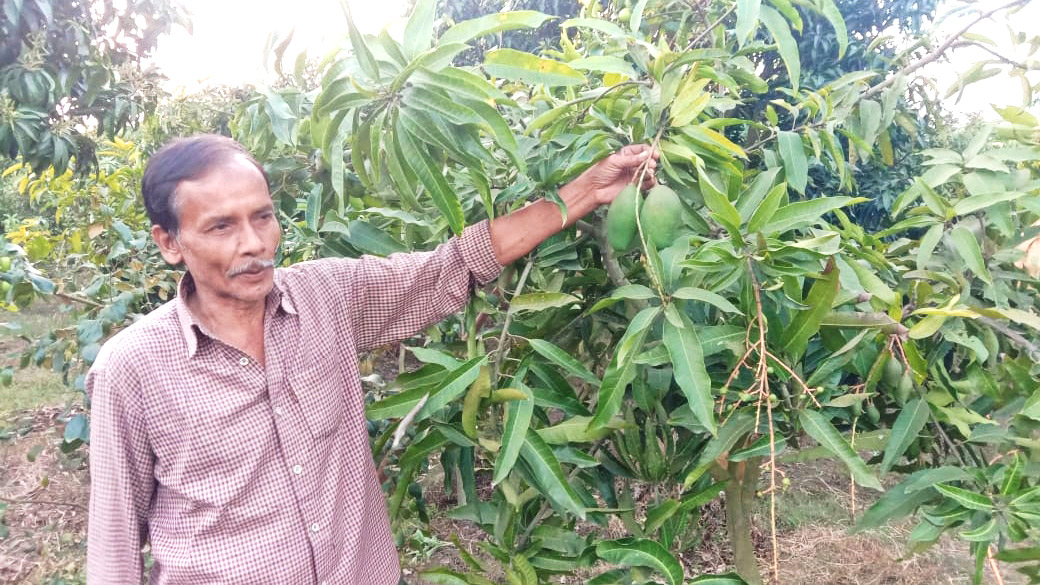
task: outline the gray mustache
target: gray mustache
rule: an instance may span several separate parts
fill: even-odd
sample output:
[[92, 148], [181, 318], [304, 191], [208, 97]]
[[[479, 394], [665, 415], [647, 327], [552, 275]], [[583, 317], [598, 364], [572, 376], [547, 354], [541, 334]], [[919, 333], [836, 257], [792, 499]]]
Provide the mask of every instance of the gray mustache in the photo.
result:
[[227, 276], [229, 278], [234, 277], [243, 273], [258, 270], [269, 269], [274, 267], [274, 260], [262, 260], [256, 259], [235, 267], [228, 271]]

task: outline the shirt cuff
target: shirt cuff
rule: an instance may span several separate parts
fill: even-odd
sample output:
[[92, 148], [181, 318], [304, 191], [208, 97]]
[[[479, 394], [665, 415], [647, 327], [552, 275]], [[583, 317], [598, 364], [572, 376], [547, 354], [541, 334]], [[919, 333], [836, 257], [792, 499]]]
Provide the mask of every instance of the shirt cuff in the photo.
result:
[[459, 250], [464, 263], [474, 277], [478, 284], [485, 284], [497, 276], [503, 268], [497, 261], [491, 242], [490, 229], [490, 224], [487, 219], [465, 228], [459, 239]]

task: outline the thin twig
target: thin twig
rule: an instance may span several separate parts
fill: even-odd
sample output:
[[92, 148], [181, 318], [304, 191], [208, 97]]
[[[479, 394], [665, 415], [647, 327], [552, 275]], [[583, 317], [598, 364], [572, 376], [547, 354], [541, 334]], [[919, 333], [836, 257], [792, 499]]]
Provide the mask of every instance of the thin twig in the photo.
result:
[[687, 51], [691, 50], [697, 46], [703, 38], [718, 26], [727, 17], [736, 9], [738, 3], [734, 3], [715, 21], [711, 24], [694, 39], [686, 48]]
[[994, 14], [1003, 10], [1027, 3], [1031, 0], [1016, 0], [982, 13], [951, 36], [936, 49], [919, 60], [906, 66], [893, 75], [869, 89], [863, 94], [862, 98], [869, 98], [895, 83], [896, 80], [907, 75], [936, 60], [965, 33], [977, 23], [988, 18]]
[[987, 551], [987, 560], [994, 575], [997, 585], [1004, 585], [1004, 581], [996, 561], [993, 555], [993, 546], [988, 544]]
[[57, 292], [53, 295], [59, 298], [87, 305], [96, 308], [103, 308], [106, 306], [102, 304], [87, 298], [62, 292]]
[[[512, 311], [508, 311], [505, 318], [502, 329], [495, 352], [496, 352], [494, 368], [491, 380], [497, 380], [501, 365], [505, 352], [504, 346], [505, 340], [508, 334], [508, 330], [513, 313]], [[513, 299], [520, 295], [524, 287], [528, 276], [534, 263], [533, 260], [529, 260], [526, 264], [523, 272], [520, 277], [513, 295]]]
[[70, 507], [85, 511], [89, 511], [87, 507], [78, 503], [36, 499], [17, 499], [4, 497], [0, 497], [0, 502], [16, 505], [39, 504], [46, 505]]

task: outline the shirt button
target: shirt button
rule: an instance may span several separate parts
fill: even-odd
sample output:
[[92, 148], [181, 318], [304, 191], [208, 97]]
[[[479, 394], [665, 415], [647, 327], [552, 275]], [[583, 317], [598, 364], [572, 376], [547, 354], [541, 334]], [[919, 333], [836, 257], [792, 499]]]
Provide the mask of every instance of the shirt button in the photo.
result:
[[303, 469], [302, 465], [298, 464], [297, 464], [292, 467], [292, 472], [297, 475], [301, 475], [303, 471]]
[[317, 523], [315, 523], [311, 525], [311, 531], [315, 533], [317, 533], [320, 529], [320, 525]]
[[279, 416], [283, 415], [284, 411], [281, 407], [275, 407], [274, 412], [275, 414]]
[[241, 357], [239, 361], [239, 364], [244, 367], [249, 365], [250, 361], [248, 357]]

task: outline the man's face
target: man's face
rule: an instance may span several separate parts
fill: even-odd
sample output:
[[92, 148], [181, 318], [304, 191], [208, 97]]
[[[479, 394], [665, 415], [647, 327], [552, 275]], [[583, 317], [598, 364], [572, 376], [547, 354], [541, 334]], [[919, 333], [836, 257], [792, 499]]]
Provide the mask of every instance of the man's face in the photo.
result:
[[235, 305], [248, 306], [263, 302], [273, 285], [273, 259], [280, 240], [281, 233], [267, 185], [262, 175], [245, 157], [237, 156], [214, 168], [199, 179], [180, 183], [176, 190], [176, 209], [179, 219], [179, 231], [176, 238], [158, 226], [153, 226], [152, 233], [166, 261], [172, 264], [183, 262], [193, 277], [200, 302], [229, 302]]

